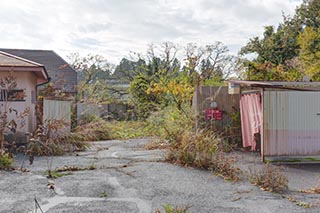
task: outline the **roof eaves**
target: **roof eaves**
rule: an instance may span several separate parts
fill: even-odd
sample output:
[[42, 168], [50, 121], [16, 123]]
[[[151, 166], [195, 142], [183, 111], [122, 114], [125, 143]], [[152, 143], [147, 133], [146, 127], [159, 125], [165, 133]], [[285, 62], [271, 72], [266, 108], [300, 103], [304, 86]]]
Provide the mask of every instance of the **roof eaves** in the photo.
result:
[[45, 66], [42, 64], [40, 64], [36, 62], [20, 57], [19, 57], [15, 55], [10, 54], [6, 52], [0, 51], [0, 54], [6, 55], [6, 56], [14, 58], [18, 60], [25, 61], [23, 62], [29, 63], [36, 66], [43, 67]]

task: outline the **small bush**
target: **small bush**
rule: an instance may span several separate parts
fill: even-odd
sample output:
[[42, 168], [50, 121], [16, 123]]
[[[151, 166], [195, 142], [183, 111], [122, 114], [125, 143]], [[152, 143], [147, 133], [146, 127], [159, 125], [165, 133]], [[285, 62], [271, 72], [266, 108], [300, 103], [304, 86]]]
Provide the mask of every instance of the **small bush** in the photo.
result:
[[13, 159], [10, 155], [10, 154], [3, 151], [0, 151], [0, 169], [6, 169], [10, 168], [10, 167], [13, 163]]
[[273, 166], [268, 163], [263, 166], [263, 168], [256, 171], [250, 171], [250, 182], [255, 185], [260, 186], [262, 190], [266, 190], [267, 191], [280, 193], [286, 191], [288, 188], [288, 180], [283, 171], [282, 167]]
[[73, 137], [78, 137], [78, 140], [85, 141], [96, 141], [107, 140], [112, 139], [110, 131], [110, 127], [106, 121], [100, 120], [102, 121], [88, 123], [77, 127], [75, 131], [75, 134], [77, 134]]
[[187, 131], [191, 131], [195, 123], [193, 115], [194, 114], [189, 106], [185, 106], [180, 110], [174, 107], [169, 106], [159, 111], [153, 112], [147, 121], [147, 130], [150, 134], [158, 136], [162, 139], [169, 142], [173, 142], [180, 140], [180, 137]]
[[77, 127], [73, 136], [76, 140], [73, 141], [97, 141], [115, 139], [127, 139], [143, 137], [150, 135], [150, 133], [146, 130], [146, 126], [143, 122], [133, 121], [105, 121], [101, 119], [100, 121], [88, 123]]
[[82, 151], [86, 149], [89, 145], [84, 141], [79, 139], [79, 136], [64, 129], [63, 127], [64, 122], [60, 120], [50, 120], [46, 121], [45, 125], [39, 127], [36, 131], [33, 137], [31, 137], [26, 147], [25, 151], [29, 156], [32, 160], [34, 155], [44, 155], [48, 156], [57, 155], [62, 155], [66, 152], [75, 151]]
[[176, 163], [181, 164], [185, 166], [190, 166], [213, 171], [216, 174], [222, 176], [226, 179], [235, 181], [239, 180], [239, 170], [233, 164], [233, 160], [224, 157], [223, 153], [219, 147], [219, 137], [211, 131], [199, 131], [197, 134], [189, 131], [182, 133], [179, 140], [178, 139], [175, 143], [171, 143], [170, 149], [166, 160]]
[[87, 113], [83, 114], [78, 122], [79, 125], [82, 125], [95, 122], [101, 121], [101, 118], [96, 115]]
[[240, 169], [235, 167], [234, 165], [234, 161], [236, 161], [232, 158], [225, 158], [223, 152], [220, 152], [216, 157], [216, 166], [214, 171], [216, 175], [221, 176], [225, 179], [227, 180], [238, 181], [240, 178], [241, 171]]
[[136, 121], [114, 121], [112, 122], [108, 122], [107, 125], [110, 131], [111, 138], [114, 139], [127, 139], [144, 137], [152, 135], [148, 130], [145, 123], [144, 122]]

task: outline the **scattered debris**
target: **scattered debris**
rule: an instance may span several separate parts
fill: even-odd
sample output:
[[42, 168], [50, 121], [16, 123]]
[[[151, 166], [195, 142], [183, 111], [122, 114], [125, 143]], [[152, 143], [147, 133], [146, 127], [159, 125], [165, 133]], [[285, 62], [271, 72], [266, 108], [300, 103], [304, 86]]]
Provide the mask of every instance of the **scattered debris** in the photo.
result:
[[298, 206], [305, 208], [309, 208], [313, 206], [309, 203], [302, 201], [297, 200], [297, 199], [292, 196], [283, 196], [286, 198], [291, 202], [297, 205]]
[[314, 187], [316, 188], [304, 189], [300, 190], [300, 192], [305, 193], [316, 194], [320, 194], [320, 187]]

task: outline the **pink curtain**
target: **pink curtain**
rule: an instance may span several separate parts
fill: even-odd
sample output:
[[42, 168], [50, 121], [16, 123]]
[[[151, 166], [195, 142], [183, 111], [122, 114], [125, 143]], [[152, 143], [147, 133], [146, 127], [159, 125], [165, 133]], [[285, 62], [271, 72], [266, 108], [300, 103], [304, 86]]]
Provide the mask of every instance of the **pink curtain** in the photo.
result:
[[256, 142], [254, 136], [255, 133], [261, 133], [262, 122], [262, 104], [261, 97], [260, 93], [251, 93], [249, 94], [242, 94], [240, 98], [241, 123], [242, 135], [243, 147], [247, 147], [251, 146], [251, 150], [254, 151], [256, 148]]

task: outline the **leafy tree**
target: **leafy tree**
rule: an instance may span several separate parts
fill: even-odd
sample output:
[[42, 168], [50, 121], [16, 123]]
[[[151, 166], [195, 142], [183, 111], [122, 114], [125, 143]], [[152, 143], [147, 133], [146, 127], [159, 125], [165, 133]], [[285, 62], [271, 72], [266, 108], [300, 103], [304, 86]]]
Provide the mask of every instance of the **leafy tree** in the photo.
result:
[[140, 59], [136, 61], [129, 60], [125, 58], [124, 58], [120, 61], [119, 65], [117, 65], [114, 72], [111, 77], [114, 79], [126, 82], [129, 82], [133, 80], [136, 75], [144, 71], [143, 70], [143, 69], [146, 65], [145, 61], [141, 59]]
[[110, 77], [112, 66], [104, 57], [100, 55], [96, 55], [88, 54], [87, 56], [83, 57], [80, 56], [79, 53], [73, 53], [68, 56], [68, 57], [72, 66], [77, 72], [78, 81], [84, 81], [86, 85], [87, 84], [98, 81], [103, 80], [108, 80]]
[[[177, 51], [177, 47], [172, 43], [167, 42], [159, 46], [150, 45], [146, 55], [136, 54], [137, 58], [136, 62], [142, 61], [145, 63], [140, 63], [140, 66], [137, 66], [135, 70], [134, 69], [135, 76], [130, 84], [130, 90], [131, 100], [134, 105], [138, 115], [141, 118], [145, 118], [149, 116], [151, 112], [157, 110], [161, 105], [165, 105], [169, 102], [166, 101], [157, 94], [153, 92], [147, 92], [149, 88], [153, 85], [161, 82], [163, 83], [167, 82], [172, 79], [176, 78], [179, 74], [180, 68], [180, 64], [176, 56]], [[156, 52], [160, 52], [157, 56]]]
[[198, 47], [197, 45], [192, 43], [188, 44], [185, 50], [185, 57], [186, 65], [183, 69], [187, 76], [189, 76], [191, 84], [198, 86], [202, 84], [206, 81], [213, 78], [215, 82], [220, 82], [234, 74], [236, 70], [236, 58], [230, 55], [227, 47], [220, 42], [216, 42], [216, 43], [202, 47]]
[[167, 82], [163, 82], [155, 83], [148, 88], [146, 92], [148, 96], [149, 95], [152, 94], [162, 98], [165, 103], [167, 103], [164, 107], [168, 105], [173, 105], [180, 111], [184, 113], [183, 109], [183, 105], [185, 104], [189, 104], [189, 106], [192, 99], [194, 91], [194, 87], [188, 82], [186, 78], [175, 78], [177, 79], [172, 79]]
[[151, 81], [151, 77], [143, 74], [139, 74], [131, 81], [130, 85], [130, 89], [129, 89], [131, 97], [131, 100], [135, 108], [138, 118], [143, 118], [141, 119], [147, 118], [150, 114], [150, 112], [156, 110], [158, 105], [160, 104], [159, 99], [158, 99], [156, 94], [154, 93], [147, 93], [148, 88], [150, 87]]
[[307, 75], [309, 76], [314, 80], [319, 81], [320, 79], [320, 27], [316, 30], [310, 27], [306, 27], [303, 32], [299, 35], [298, 39], [301, 49], [300, 57], [299, 57], [302, 62], [304, 68]]
[[[265, 30], [262, 38], [256, 37], [253, 38], [241, 49], [240, 54], [243, 56], [250, 54], [254, 54], [257, 56], [252, 60], [244, 60], [243, 64], [246, 69], [246, 78], [250, 80], [301, 80], [304, 73], [315, 79], [317, 78], [314, 76], [316, 64], [312, 69], [310, 63], [315, 63], [315, 59], [310, 59], [315, 57], [316, 54], [310, 55], [305, 47], [308, 46], [310, 50], [311, 41], [309, 40], [315, 39], [311, 32], [310, 28], [317, 32], [320, 24], [320, 0], [304, 0], [302, 4], [296, 9], [296, 13], [293, 17], [283, 16], [283, 20], [276, 29], [272, 26], [265, 27]], [[308, 40], [306, 41], [302, 41], [303, 38]]]
[[296, 13], [294, 17], [294, 20], [304, 28], [305, 27], [310, 27], [314, 29], [318, 29], [320, 26], [320, 18], [319, 20], [320, 14], [320, 1], [318, 0], [303, 0], [303, 3], [297, 8]]
[[81, 57], [78, 53], [74, 53], [69, 56], [71, 66], [76, 70], [78, 79], [78, 92], [80, 101], [93, 102], [105, 102], [111, 99], [111, 98], [107, 92], [108, 88], [108, 83], [106, 82], [110, 79], [110, 75], [112, 67], [110, 63], [103, 57], [99, 55], [88, 55], [85, 57]]

